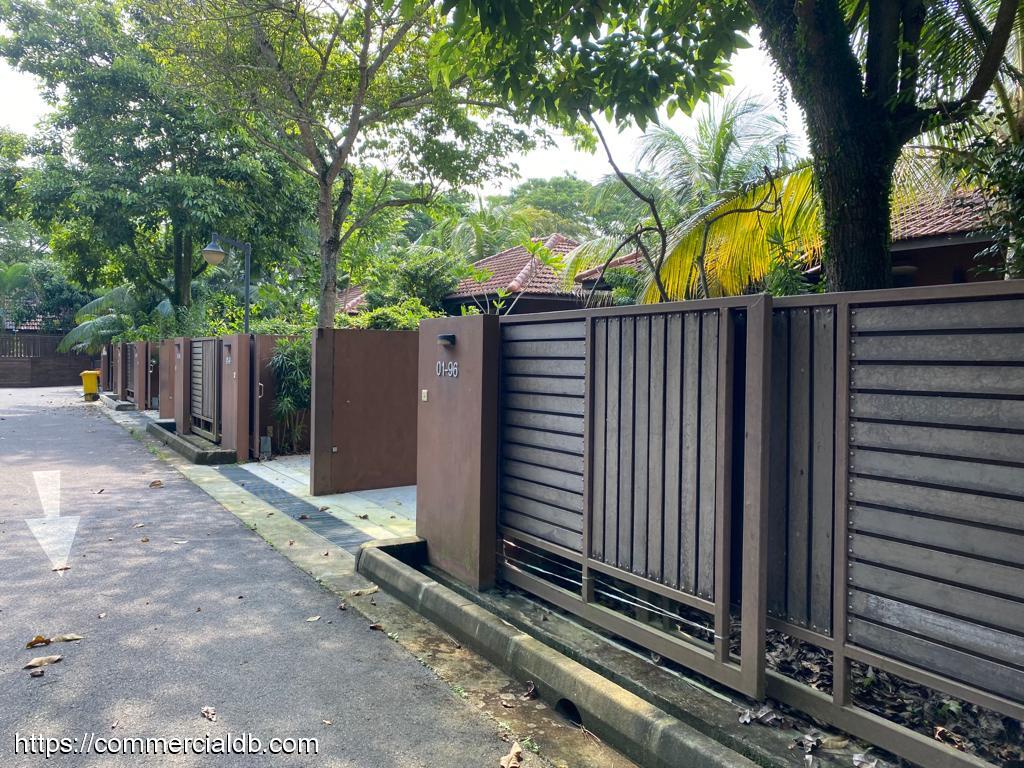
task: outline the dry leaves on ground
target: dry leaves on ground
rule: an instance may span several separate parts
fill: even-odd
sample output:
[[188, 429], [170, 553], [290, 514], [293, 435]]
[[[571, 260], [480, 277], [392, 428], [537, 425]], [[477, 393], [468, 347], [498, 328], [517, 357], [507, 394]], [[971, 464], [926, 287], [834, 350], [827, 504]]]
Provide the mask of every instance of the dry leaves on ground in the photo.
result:
[[378, 623], [374, 623], [369, 625], [369, 629], [376, 631], [383, 631], [384, 629], [383, 625], [382, 625]]
[[216, 711], [214, 707], [205, 706], [200, 710], [202, 717], [212, 722], [216, 722], [217, 716]]
[[523, 752], [521, 747], [518, 742], [513, 742], [508, 754], [502, 757], [499, 764], [501, 768], [521, 768]]
[[26, 649], [29, 649], [50, 644], [51, 640], [41, 635], [37, 635], [25, 645]]
[[351, 597], [357, 597], [367, 595], [371, 595], [379, 591], [379, 586], [375, 586], [365, 589], [360, 589], [354, 590], [349, 593]]
[[356, 516], [359, 518], [357, 519], [368, 520], [368, 514], [360, 514]]
[[532, 681], [527, 681], [527, 690], [519, 697], [523, 700], [531, 700], [537, 698], [538, 695], [535, 683]]
[[150, 482], [149, 485], [150, 488], [160, 488], [164, 487], [164, 483], [161, 479], [157, 479]]
[[44, 674], [44, 669], [34, 669], [30, 671], [30, 677], [42, 677]]
[[82, 640], [82, 636], [72, 633], [63, 633], [50, 638], [50, 643], [63, 642], [76, 642]]
[[63, 655], [50, 655], [48, 656], [36, 657], [29, 661], [22, 669], [33, 669], [58, 663], [63, 659]]
[[147, 543], [150, 541], [148, 537], [144, 537], [140, 540], [141, 542], [142, 543]]
[[321, 617], [318, 615], [307, 617], [306, 622], [314, 622], [319, 621]]

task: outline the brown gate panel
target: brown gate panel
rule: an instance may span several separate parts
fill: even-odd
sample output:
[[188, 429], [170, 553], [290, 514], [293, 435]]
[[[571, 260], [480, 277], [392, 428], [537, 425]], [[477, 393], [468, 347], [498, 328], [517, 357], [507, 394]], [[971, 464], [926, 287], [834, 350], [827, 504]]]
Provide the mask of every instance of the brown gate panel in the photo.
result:
[[835, 446], [836, 344], [835, 306], [775, 307], [772, 318], [772, 380], [770, 418], [770, 498], [767, 523], [768, 551], [768, 614], [791, 625], [827, 636], [832, 633]]
[[584, 321], [572, 321], [525, 325], [504, 325], [502, 329], [503, 409], [499, 518], [502, 525], [577, 552], [582, 552], [583, 500], [584, 367], [586, 352]]
[[719, 407], [726, 405], [719, 396], [719, 311], [596, 319], [594, 326], [594, 442], [592, 498], [592, 555], [603, 562], [709, 600], [714, 600], [716, 498], [721, 482], [717, 465]]
[[849, 599], [846, 641], [1024, 704], [1024, 365], [1024, 298], [925, 305], [876, 305], [851, 308], [850, 422]]
[[216, 338], [191, 339], [190, 411], [192, 431], [214, 442], [219, 442], [221, 433], [220, 414], [220, 374], [221, 340]]
[[123, 343], [124, 352], [125, 372], [124, 371], [126, 399], [131, 402], [136, 403], [136, 345], [133, 343]]
[[175, 343], [174, 339], [165, 339], [159, 343], [158, 364], [159, 412], [160, 419], [173, 419], [175, 414], [174, 406], [177, 393], [175, 389], [175, 368], [176, 364]]

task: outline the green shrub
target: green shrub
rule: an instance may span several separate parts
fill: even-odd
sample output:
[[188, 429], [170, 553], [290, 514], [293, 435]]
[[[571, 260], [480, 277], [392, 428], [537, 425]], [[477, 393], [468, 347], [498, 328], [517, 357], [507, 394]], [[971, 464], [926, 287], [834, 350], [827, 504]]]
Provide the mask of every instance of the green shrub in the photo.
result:
[[304, 433], [304, 421], [311, 404], [311, 339], [305, 335], [294, 338], [282, 338], [277, 341], [269, 364], [275, 379], [275, 391], [272, 409], [273, 416], [281, 425], [280, 445], [283, 453], [295, 453]]
[[336, 326], [342, 328], [353, 328], [387, 330], [417, 330], [421, 320], [441, 316], [441, 313], [434, 312], [427, 308], [418, 298], [410, 298], [400, 303], [381, 307], [360, 313], [353, 316], [339, 314], [336, 318]]

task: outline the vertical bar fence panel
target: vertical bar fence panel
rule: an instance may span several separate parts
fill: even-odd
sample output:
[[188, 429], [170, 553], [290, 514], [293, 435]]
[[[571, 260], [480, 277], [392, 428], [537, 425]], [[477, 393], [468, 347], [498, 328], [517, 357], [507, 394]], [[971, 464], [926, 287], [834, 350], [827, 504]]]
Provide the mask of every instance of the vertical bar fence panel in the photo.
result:
[[191, 339], [190, 372], [189, 380], [190, 386], [189, 400], [190, 408], [191, 430], [213, 442], [219, 442], [221, 434], [220, 362], [222, 339], [214, 337]]
[[[748, 373], [763, 384], [763, 372], [732, 355], [733, 336], [743, 333], [751, 307], [765, 308], [763, 296], [695, 302], [502, 318], [502, 431], [499, 482], [500, 568], [504, 578], [602, 626], [752, 696], [762, 695], [763, 638], [756, 631], [743, 638], [731, 601], [735, 569], [730, 566], [734, 523], [733, 501], [732, 435], [738, 397], [748, 397]], [[757, 572], [764, 562], [759, 495], [750, 508], [749, 540], [742, 542], [744, 566]], [[759, 462], [762, 452], [754, 449], [737, 471], [746, 482], [750, 461]], [[755, 593], [748, 601], [755, 616], [759, 599]], [[731, 640], [739, 640], [740, 654], [730, 652]], [[760, 483], [760, 469], [748, 478]], [[750, 349], [759, 361], [761, 346]]]

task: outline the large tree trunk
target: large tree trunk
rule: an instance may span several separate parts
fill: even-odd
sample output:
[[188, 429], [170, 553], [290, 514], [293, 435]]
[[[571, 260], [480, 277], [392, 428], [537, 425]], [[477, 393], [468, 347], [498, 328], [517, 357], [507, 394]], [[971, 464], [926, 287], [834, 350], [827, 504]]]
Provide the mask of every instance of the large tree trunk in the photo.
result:
[[892, 178], [895, 162], [895, 152], [880, 151], [878, 143], [850, 138], [825, 156], [816, 153], [815, 172], [821, 198], [824, 229], [824, 264], [827, 287], [833, 291], [852, 291], [885, 288], [892, 286], [890, 242], [890, 223]]
[[319, 235], [320, 267], [321, 265], [318, 328], [334, 328], [337, 300], [337, 265], [339, 250], [340, 229], [335, 214], [335, 208], [332, 198], [332, 190], [330, 186], [321, 182], [317, 208]]

